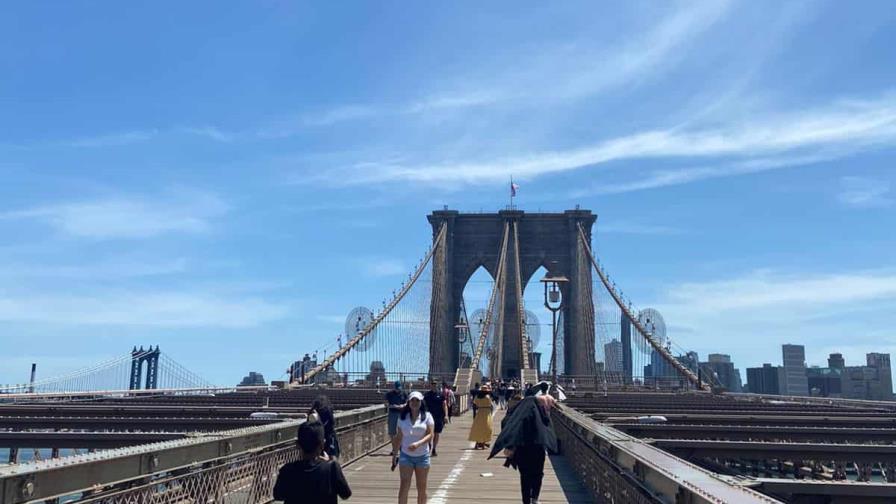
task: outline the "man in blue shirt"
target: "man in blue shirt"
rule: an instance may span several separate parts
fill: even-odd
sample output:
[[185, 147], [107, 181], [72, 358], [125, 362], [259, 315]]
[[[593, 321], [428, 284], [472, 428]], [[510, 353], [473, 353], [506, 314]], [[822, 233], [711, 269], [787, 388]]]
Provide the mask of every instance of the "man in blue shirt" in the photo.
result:
[[[385, 400], [388, 410], [388, 431], [390, 438], [394, 438], [397, 433], [397, 424], [401, 410], [402, 410], [407, 402], [407, 396], [402, 389], [402, 385], [400, 381], [394, 382], [394, 388], [385, 394]], [[390, 453], [393, 457], [396, 453]]]
[[430, 390], [425, 393], [423, 399], [427, 410], [433, 418], [434, 422], [434, 433], [432, 441], [432, 457], [437, 456], [437, 447], [440, 434], [443, 430], [447, 413], [447, 402], [445, 397], [436, 380], [432, 380]]

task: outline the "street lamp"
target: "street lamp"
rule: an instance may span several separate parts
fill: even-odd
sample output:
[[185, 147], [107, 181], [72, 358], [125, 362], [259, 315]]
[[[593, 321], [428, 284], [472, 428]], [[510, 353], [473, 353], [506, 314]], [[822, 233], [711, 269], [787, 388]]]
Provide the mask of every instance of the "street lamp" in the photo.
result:
[[462, 358], [463, 342], [467, 339], [464, 331], [469, 329], [469, 326], [465, 323], [459, 323], [454, 326], [454, 328], [457, 329], [458, 353], [458, 368], [464, 367]]
[[563, 308], [563, 297], [561, 291], [562, 284], [568, 282], [568, 278], [561, 276], [552, 277], [547, 274], [540, 280], [544, 285], [544, 306], [552, 312], [552, 351], [550, 365], [550, 370], [554, 384], [557, 384], [557, 313]]

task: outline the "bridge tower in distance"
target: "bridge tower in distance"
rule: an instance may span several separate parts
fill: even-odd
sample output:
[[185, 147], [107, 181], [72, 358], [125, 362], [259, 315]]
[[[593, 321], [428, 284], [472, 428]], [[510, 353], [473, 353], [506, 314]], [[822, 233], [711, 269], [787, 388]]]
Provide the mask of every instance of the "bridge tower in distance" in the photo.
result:
[[144, 350], [142, 346], [138, 350], [135, 346], [130, 354], [132, 355], [129, 390], [140, 390], [144, 363], [146, 364], [146, 372], [145, 389], [152, 390], [158, 388], [158, 372], [160, 352], [158, 345], [153, 349], [151, 345], [148, 350]]
[[500, 375], [505, 378], [517, 377], [522, 365], [522, 355], [519, 314], [515, 292], [510, 283], [520, 279], [521, 288], [525, 288], [536, 271], [543, 266], [550, 276], [563, 276], [569, 280], [560, 288], [563, 298], [564, 364], [563, 373], [571, 375], [593, 375], [595, 363], [594, 335], [587, 321], [594, 319], [591, 291], [592, 280], [590, 263], [580, 242], [580, 226], [590, 244], [592, 228], [597, 218], [590, 210], [575, 209], [559, 213], [529, 213], [514, 209], [500, 211], [494, 214], [460, 212], [446, 209], [432, 212], [428, 217], [435, 241], [443, 224], [447, 229], [444, 252], [433, 258], [433, 270], [440, 269], [440, 275], [434, 275], [432, 299], [440, 301], [431, 307], [431, 344], [430, 373], [434, 375], [450, 375], [459, 367], [457, 351], [445, 351], [457, 347], [455, 325], [460, 316], [463, 291], [469, 279], [481, 265], [496, 279], [504, 229], [507, 223], [514, 223], [518, 232], [508, 250], [519, 250], [519, 272], [515, 271], [515, 260], [508, 260], [509, 267], [506, 271], [508, 282], [503, 294], [503, 329]]

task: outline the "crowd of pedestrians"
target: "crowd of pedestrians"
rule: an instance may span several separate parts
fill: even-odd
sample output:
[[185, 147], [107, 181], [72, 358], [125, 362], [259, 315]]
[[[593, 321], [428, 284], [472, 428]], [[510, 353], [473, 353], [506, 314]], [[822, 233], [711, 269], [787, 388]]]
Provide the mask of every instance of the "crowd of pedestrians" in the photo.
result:
[[[514, 381], [493, 381], [475, 385], [469, 392], [473, 420], [468, 436], [475, 450], [490, 448], [489, 459], [501, 454], [505, 457], [504, 465], [519, 472], [521, 496], [523, 504], [537, 504], [543, 480], [546, 452], [557, 452], [557, 443], [550, 419], [550, 410], [556, 404], [548, 382], [521, 385]], [[412, 480], [416, 483], [416, 504], [425, 504], [427, 500], [428, 476], [432, 458], [437, 457], [440, 434], [451, 421], [457, 402], [456, 390], [447, 384], [432, 380], [425, 394], [418, 390], [407, 392], [398, 380], [383, 397], [388, 411], [387, 429], [391, 440], [390, 462], [392, 471], [399, 471], [398, 504], [407, 504]], [[297, 444], [301, 455], [298, 461], [286, 464], [280, 470], [274, 488], [274, 499], [290, 504], [336, 504], [337, 498], [348, 499], [352, 492], [338, 462], [340, 451], [333, 411], [326, 396], [320, 396], [313, 403], [308, 414], [308, 421], [299, 426]], [[493, 440], [493, 417], [495, 410], [506, 410], [499, 435]]]

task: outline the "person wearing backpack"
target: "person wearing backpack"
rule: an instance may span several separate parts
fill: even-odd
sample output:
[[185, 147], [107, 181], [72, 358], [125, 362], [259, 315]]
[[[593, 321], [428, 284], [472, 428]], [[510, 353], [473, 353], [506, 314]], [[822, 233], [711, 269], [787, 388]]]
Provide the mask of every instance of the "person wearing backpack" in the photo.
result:
[[300, 425], [298, 429], [297, 444], [301, 452], [300, 460], [285, 464], [279, 471], [273, 491], [273, 499], [282, 501], [286, 504], [337, 504], [337, 496], [344, 500], [353, 495], [340, 466], [335, 460], [324, 460], [321, 456], [324, 451], [325, 438], [323, 425], [318, 421], [310, 421]]

